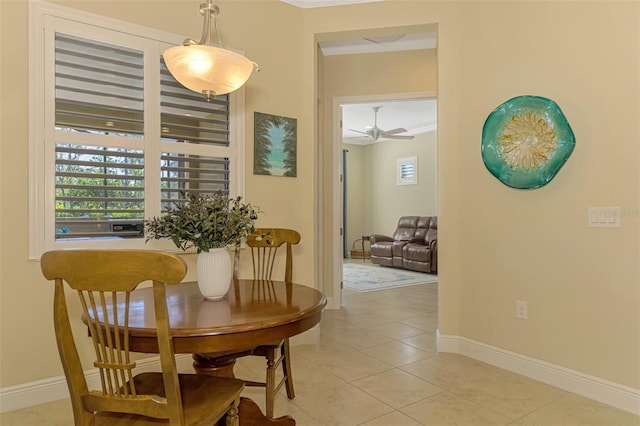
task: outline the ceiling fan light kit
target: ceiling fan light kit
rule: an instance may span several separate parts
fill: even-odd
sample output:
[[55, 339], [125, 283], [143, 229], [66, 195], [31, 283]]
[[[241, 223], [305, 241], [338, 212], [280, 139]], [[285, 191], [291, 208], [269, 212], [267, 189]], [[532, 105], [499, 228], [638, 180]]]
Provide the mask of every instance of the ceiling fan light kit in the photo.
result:
[[410, 140], [414, 139], [414, 135], [400, 135], [400, 133], [406, 133], [408, 129], [402, 128], [397, 128], [389, 130], [385, 130], [381, 129], [377, 126], [377, 116], [381, 106], [373, 106], [374, 116], [374, 123], [373, 127], [369, 128], [365, 131], [363, 131], [352, 129], [348, 129], [351, 131], [362, 134], [367, 135], [372, 142], [375, 142], [382, 138], [389, 139], [406, 140]]

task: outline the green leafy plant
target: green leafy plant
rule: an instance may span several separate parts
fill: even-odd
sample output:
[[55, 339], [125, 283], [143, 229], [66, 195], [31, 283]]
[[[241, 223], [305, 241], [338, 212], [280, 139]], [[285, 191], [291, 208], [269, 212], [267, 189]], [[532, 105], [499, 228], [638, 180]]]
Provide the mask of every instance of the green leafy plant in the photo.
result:
[[231, 198], [220, 192], [213, 195], [188, 194], [185, 202], [177, 203], [167, 211], [165, 215], [145, 220], [145, 229], [146, 241], [153, 239], [171, 239], [176, 246], [184, 251], [194, 246], [198, 253], [212, 249], [233, 246], [238, 249], [255, 228], [254, 224], [260, 212], [259, 208], [253, 206], [249, 203], [243, 203], [241, 197]]

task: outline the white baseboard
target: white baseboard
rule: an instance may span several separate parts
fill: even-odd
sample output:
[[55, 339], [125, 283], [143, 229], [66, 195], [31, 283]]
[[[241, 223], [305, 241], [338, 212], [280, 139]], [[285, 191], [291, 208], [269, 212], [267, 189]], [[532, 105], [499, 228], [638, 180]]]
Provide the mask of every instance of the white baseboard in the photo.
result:
[[[0, 389], [0, 413], [6, 412], [41, 404], [70, 397], [64, 375]], [[311, 329], [290, 339], [290, 345], [315, 344], [319, 341], [319, 324]], [[160, 371], [160, 362], [158, 356], [137, 360], [136, 373], [155, 371]], [[179, 372], [193, 372], [191, 355], [187, 354], [176, 355], [176, 363]], [[90, 388], [100, 388], [100, 381], [97, 372], [92, 370], [86, 374], [87, 383]]]
[[463, 337], [450, 335], [438, 335], [438, 352], [444, 352], [457, 353], [531, 378], [609, 405], [640, 415], [640, 390], [586, 374], [523, 355], [495, 347]]
[[[59, 376], [51, 378], [0, 389], [0, 413], [6, 412], [41, 404], [62, 399], [69, 397], [68, 387], [64, 376]], [[159, 371], [160, 367], [159, 356], [155, 356], [136, 361], [136, 373]], [[176, 355], [176, 361], [177, 367], [179, 372], [193, 371], [191, 355]], [[92, 370], [86, 374], [87, 385], [91, 388], [100, 388], [100, 380], [97, 372]]]

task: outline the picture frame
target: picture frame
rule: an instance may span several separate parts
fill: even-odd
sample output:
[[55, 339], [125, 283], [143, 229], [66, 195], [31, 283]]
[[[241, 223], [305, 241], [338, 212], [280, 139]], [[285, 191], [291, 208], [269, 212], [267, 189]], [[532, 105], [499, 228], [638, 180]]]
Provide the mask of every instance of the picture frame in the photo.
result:
[[297, 177], [297, 119], [258, 112], [254, 112], [254, 158], [253, 171], [254, 175], [266, 175], [288, 177]]

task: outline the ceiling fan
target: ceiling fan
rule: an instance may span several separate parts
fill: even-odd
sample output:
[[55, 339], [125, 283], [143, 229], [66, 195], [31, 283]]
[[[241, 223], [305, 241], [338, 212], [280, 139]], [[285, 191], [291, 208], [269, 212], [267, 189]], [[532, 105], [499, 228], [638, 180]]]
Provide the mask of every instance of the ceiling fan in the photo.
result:
[[408, 130], [404, 128], [397, 128], [389, 130], [383, 130], [377, 127], [377, 116], [380, 106], [373, 107], [374, 115], [374, 123], [373, 127], [369, 128], [365, 131], [361, 131], [353, 129], [348, 129], [351, 131], [367, 135], [372, 141], [376, 141], [381, 138], [395, 139], [408, 140], [414, 139], [414, 135], [399, 135], [399, 133], [404, 133]]

